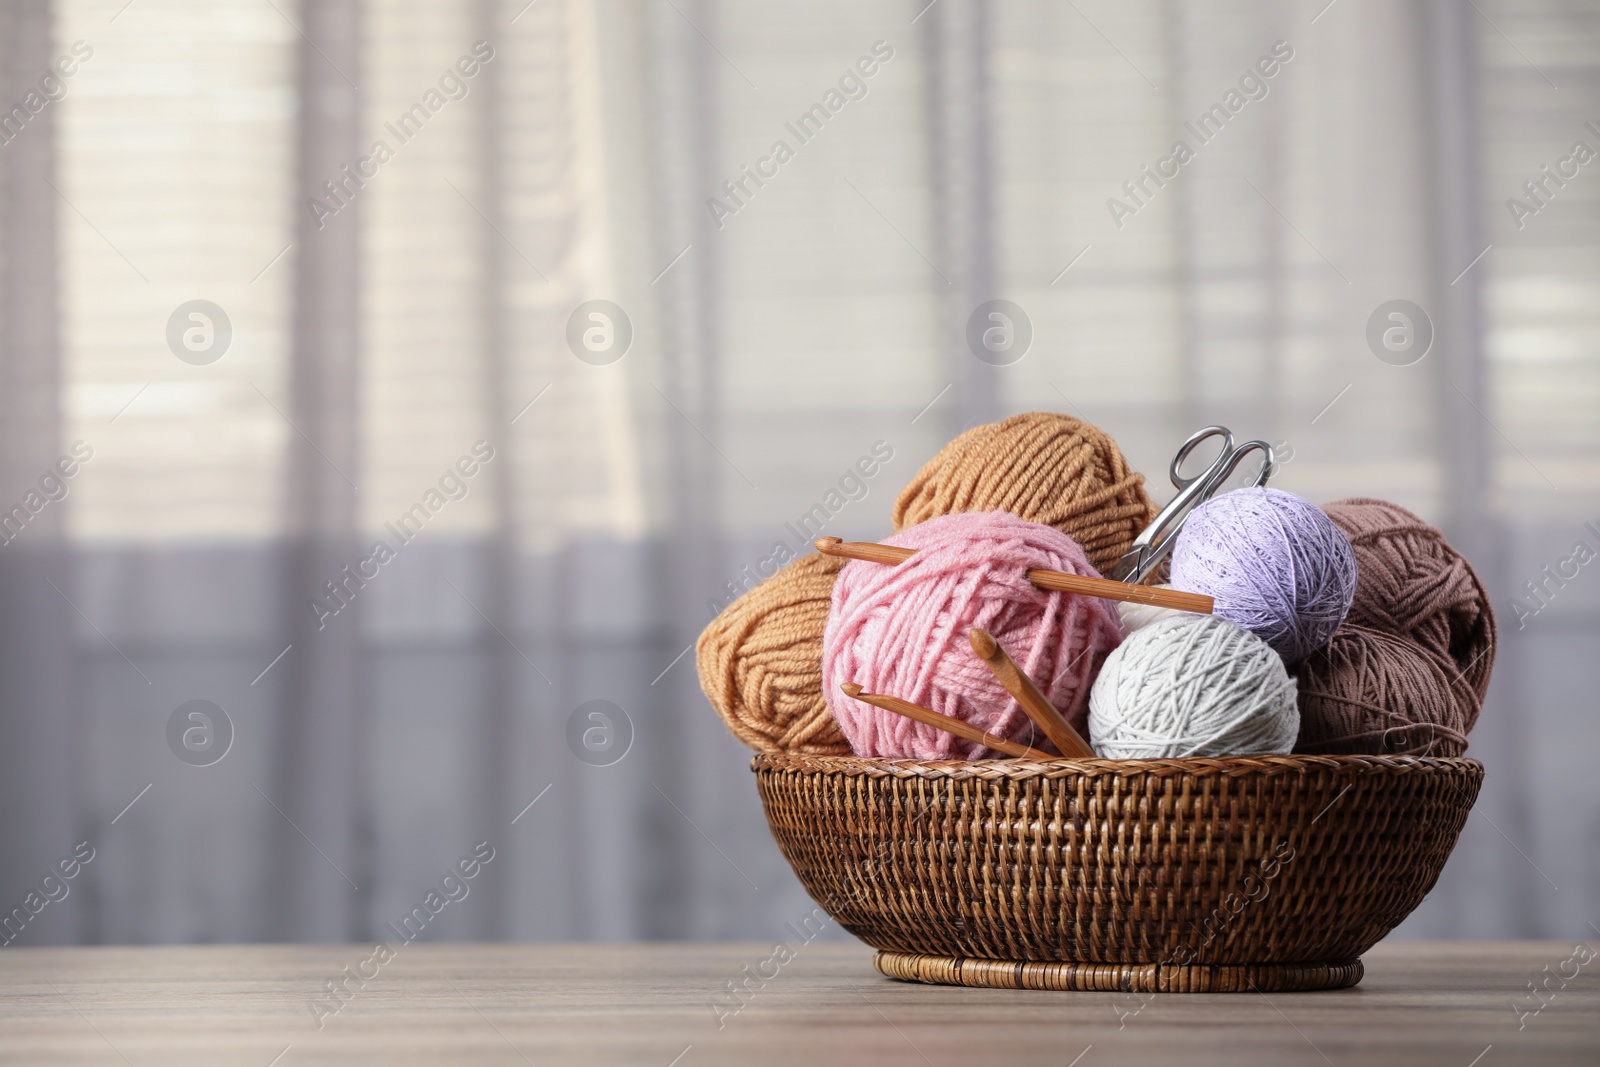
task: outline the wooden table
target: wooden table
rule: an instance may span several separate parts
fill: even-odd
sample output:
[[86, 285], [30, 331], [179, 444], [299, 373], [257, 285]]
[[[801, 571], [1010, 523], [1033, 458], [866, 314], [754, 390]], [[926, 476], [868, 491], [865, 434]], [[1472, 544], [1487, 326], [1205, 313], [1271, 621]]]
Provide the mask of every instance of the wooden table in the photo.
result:
[[[520, 945], [408, 945], [380, 967], [368, 947], [331, 945], [5, 949], [0, 952], [0, 1063], [57, 1064], [228, 1064], [287, 1067], [309, 1064], [636, 1064], [645, 1067], [697, 1067], [704, 1064], [953, 1065], [971, 1063], [1097, 1067], [1101, 1065], [1431, 1065], [1477, 1067], [1600, 1063], [1600, 958], [1576, 967], [1571, 943], [1393, 943], [1367, 953], [1365, 980], [1354, 989], [1317, 993], [1158, 996], [1003, 991], [904, 984], [881, 978], [871, 967], [868, 948], [817, 941], [779, 967], [766, 944]], [[312, 1006], [346, 966], [373, 976], [344, 1003], [323, 998], [320, 1022]], [[1533, 1007], [1527, 982], [1577, 968], [1564, 987], [1552, 976], [1542, 1009], [1519, 1017], [1512, 1004]], [[726, 990], [748, 967], [773, 976], [739, 1007]]]

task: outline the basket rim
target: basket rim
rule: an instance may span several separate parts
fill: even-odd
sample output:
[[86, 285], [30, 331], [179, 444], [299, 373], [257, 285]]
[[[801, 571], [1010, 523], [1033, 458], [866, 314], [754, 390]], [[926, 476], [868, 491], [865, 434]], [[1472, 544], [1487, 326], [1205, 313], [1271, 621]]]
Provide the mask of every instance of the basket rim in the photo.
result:
[[1280, 756], [1200, 757], [1145, 759], [1063, 759], [1039, 761], [1025, 759], [925, 760], [762, 752], [751, 758], [751, 769], [754, 773], [787, 771], [881, 778], [947, 780], [1018, 780], [1113, 777], [1222, 777], [1299, 775], [1312, 771], [1343, 773], [1350, 776], [1449, 773], [1483, 776], [1483, 763], [1470, 757], [1293, 754]]

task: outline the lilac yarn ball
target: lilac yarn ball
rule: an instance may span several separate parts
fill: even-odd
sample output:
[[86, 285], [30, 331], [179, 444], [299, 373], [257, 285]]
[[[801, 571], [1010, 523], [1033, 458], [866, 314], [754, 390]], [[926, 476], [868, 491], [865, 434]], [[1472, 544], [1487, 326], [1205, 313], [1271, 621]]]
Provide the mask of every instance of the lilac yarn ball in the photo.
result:
[[1277, 489], [1259, 487], [1234, 490], [1197, 506], [1180, 529], [1171, 559], [1172, 587], [1214, 597], [1216, 614], [1256, 634], [1291, 664], [1326, 645], [1349, 612], [1355, 592], [1357, 568], [1354, 552], [1347, 537], [1318, 506], [1296, 495]]

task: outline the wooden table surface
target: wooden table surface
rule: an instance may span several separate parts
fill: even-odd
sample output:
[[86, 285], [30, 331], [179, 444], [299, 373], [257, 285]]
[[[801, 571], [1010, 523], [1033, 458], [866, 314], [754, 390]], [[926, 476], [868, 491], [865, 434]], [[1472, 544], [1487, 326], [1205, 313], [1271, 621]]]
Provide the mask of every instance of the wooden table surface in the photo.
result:
[[[8, 948], [0, 953], [0, 1062], [38, 1064], [190, 1064], [295, 1067], [304, 1064], [634, 1064], [646, 1067], [696, 1067], [703, 1064], [951, 1065], [977, 1063], [1095, 1067], [1102, 1065], [1430, 1065], [1487, 1067], [1600, 1063], [1600, 959], [1578, 964], [1571, 943], [1392, 943], [1367, 953], [1365, 980], [1354, 989], [1315, 993], [1155, 996], [991, 990], [905, 984], [884, 979], [871, 968], [871, 951], [857, 944], [813, 942], [779, 968], [766, 944], [514, 945], [409, 945], [378, 969], [367, 946], [329, 945], [59, 948]], [[324, 986], [347, 966], [375, 975], [333, 1014]], [[735, 1012], [726, 988], [747, 967], [773, 976]], [[1541, 1004], [1528, 993], [1529, 980], [1549, 985]]]

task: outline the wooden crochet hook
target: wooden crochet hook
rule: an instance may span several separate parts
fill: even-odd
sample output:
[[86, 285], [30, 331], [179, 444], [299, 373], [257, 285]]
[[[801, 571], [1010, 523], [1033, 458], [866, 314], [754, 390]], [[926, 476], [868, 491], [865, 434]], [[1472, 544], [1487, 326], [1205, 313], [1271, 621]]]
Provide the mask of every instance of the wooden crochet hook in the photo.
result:
[[[1028, 580], [1037, 587], [1049, 591], [1058, 591], [1210, 615], [1214, 607], [1213, 598], [1195, 593], [1130, 584], [1097, 577], [1074, 575], [1048, 569], [1034, 568], [1027, 571]], [[825, 555], [892, 565], [901, 563], [917, 550], [868, 542], [845, 542], [835, 537], [822, 537], [813, 542], [815, 548]]]
[[949, 717], [892, 696], [865, 693], [860, 686], [853, 683], [842, 683], [840, 688], [846, 695], [864, 702], [1014, 757], [1038, 760], [1053, 760], [1059, 758], [1043, 751], [991, 735], [960, 720]]
[[1033, 721], [1066, 758], [1095, 758], [1095, 753], [1079, 734], [1035, 685], [1020, 669], [992, 635], [982, 628], [974, 628], [969, 631], [969, 641], [974, 651]]

